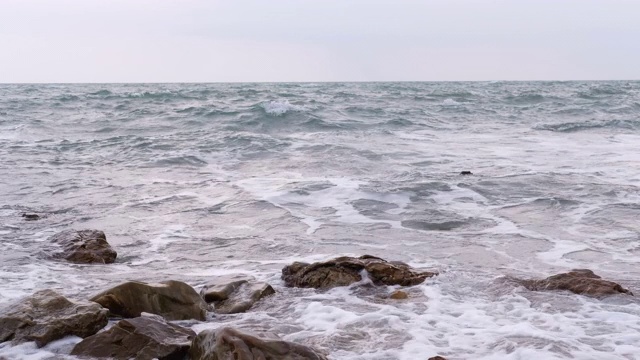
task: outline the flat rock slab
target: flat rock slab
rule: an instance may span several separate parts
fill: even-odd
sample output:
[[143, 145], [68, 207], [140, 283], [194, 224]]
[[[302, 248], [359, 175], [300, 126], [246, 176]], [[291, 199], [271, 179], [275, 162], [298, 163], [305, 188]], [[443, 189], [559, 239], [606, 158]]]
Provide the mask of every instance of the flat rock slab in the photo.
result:
[[238, 360], [327, 360], [326, 356], [312, 348], [298, 344], [281, 340], [276, 338], [269, 338], [248, 332], [246, 332], [226, 327], [213, 330], [206, 330], [198, 334], [193, 342], [190, 352], [191, 360], [225, 360], [229, 359]]
[[587, 269], [577, 269], [569, 272], [551, 276], [542, 280], [516, 280], [526, 288], [532, 291], [567, 290], [577, 294], [594, 297], [602, 297], [611, 295], [622, 294], [633, 295], [629, 290], [614, 282], [608, 281], [603, 279], [592, 271]]
[[61, 259], [76, 263], [95, 263], [106, 264], [113, 263], [117, 256], [116, 252], [107, 241], [104, 232], [97, 230], [67, 230], [56, 234], [48, 239], [49, 243], [47, 251], [52, 258]]
[[159, 316], [144, 313], [142, 317], [122, 320], [108, 330], [86, 338], [74, 347], [71, 354], [82, 357], [120, 359], [141, 359], [179, 360], [184, 359], [188, 352], [192, 342], [196, 335], [193, 330], [169, 323]]
[[208, 306], [196, 291], [188, 284], [178, 281], [168, 281], [155, 284], [131, 281], [119, 285], [93, 296], [90, 300], [98, 303], [109, 310], [112, 315], [128, 318], [139, 317], [143, 312], [160, 315], [167, 320], [186, 320], [190, 319], [205, 320]]
[[410, 286], [420, 284], [427, 278], [437, 275], [438, 273], [418, 271], [401, 262], [390, 262], [383, 259], [366, 255], [357, 258], [351, 257], [340, 257], [324, 262], [320, 262], [311, 264], [296, 262], [282, 269], [282, 278], [285, 282], [286, 286], [293, 287], [331, 288], [338, 286], [346, 286], [361, 280], [361, 272], [365, 270], [373, 283], [377, 285], [393, 285]]
[[269, 284], [261, 282], [256, 282], [253, 277], [241, 274], [236, 274], [217, 277], [204, 286], [200, 293], [204, 300], [210, 303], [214, 303], [214, 311], [218, 313], [225, 314], [241, 313], [247, 311], [258, 301], [267, 296], [275, 294], [275, 291]]
[[72, 301], [52, 290], [42, 290], [0, 311], [0, 342], [11, 340], [16, 343], [34, 341], [39, 348], [53, 341], [72, 334], [84, 338], [94, 334], [107, 325], [108, 321], [108, 311], [98, 304], [86, 301], [82, 302]]

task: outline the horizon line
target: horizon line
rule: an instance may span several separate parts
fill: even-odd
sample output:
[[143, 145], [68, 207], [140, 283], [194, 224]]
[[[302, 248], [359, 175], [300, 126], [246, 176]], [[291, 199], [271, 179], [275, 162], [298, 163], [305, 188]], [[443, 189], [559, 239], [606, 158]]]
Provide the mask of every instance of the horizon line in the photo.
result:
[[102, 85], [110, 84], [115, 85], [138, 84], [292, 84], [315, 83], [323, 83], [327, 84], [338, 83], [469, 83], [492, 82], [586, 82], [602, 82], [625, 81], [640, 81], [640, 78], [636, 79], [583, 79], [561, 80], [463, 80], [382, 80], [360, 81], [355, 80], [335, 81], [165, 81], [154, 81], [146, 82], [142, 81], [108, 82], [0, 82], [0, 85]]

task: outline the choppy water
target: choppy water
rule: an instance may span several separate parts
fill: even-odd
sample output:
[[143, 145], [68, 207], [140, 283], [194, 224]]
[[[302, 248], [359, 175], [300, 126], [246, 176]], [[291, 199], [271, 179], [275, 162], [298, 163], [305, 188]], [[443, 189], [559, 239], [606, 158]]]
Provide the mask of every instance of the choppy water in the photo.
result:
[[[279, 293], [246, 314], [217, 316], [211, 322], [193, 325], [198, 330], [224, 324], [270, 330], [286, 339], [321, 348], [333, 359], [421, 359], [440, 354], [452, 359], [640, 359], [640, 302], [631, 297], [614, 297], [602, 301], [561, 293], [534, 293], [496, 281], [500, 276], [543, 277], [572, 268], [588, 268], [640, 294], [640, 82], [483, 83], [36, 85], [0, 85], [0, 306], [46, 287], [78, 299], [125, 280], [182, 280], [197, 288], [217, 273], [248, 272], [270, 282]], [[441, 271], [441, 275], [411, 289], [409, 301], [384, 300], [391, 287], [369, 292], [353, 287], [320, 292], [310, 289], [287, 289], [279, 279], [281, 267], [295, 260], [318, 260], [365, 253]], [[119, 254], [116, 265], [87, 266], [42, 260], [37, 253], [48, 236], [68, 228], [102, 229]], [[42, 359], [63, 355], [78, 339], [69, 337], [37, 351], [32, 343], [19, 346], [0, 345], [0, 357]], [[19, 215], [26, 211], [46, 215], [41, 221], [25, 222]], [[475, 172], [473, 176], [458, 176], [461, 169]]]

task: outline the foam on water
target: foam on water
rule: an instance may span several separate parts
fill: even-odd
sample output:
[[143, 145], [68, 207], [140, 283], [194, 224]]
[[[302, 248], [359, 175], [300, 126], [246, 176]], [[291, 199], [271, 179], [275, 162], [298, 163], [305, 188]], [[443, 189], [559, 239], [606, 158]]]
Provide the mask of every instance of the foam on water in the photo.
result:
[[289, 112], [299, 112], [304, 110], [304, 107], [298, 105], [290, 104], [288, 100], [278, 100], [276, 101], [271, 101], [263, 103], [260, 105], [264, 110], [267, 114], [275, 116], [281, 116]]

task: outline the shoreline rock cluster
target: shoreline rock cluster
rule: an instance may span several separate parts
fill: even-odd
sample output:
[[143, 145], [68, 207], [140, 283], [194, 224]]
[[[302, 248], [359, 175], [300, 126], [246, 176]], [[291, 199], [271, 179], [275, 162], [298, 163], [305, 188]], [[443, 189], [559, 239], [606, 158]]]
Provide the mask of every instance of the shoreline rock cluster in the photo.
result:
[[[259, 301], [275, 293], [273, 287], [245, 274], [233, 274], [212, 279], [198, 292], [188, 284], [172, 280], [156, 283], [129, 281], [103, 291], [84, 301], [70, 300], [52, 290], [42, 290], [0, 310], [0, 342], [10, 341], [14, 343], [33, 341], [40, 347], [69, 335], [73, 335], [83, 338], [71, 351], [72, 355], [94, 358], [134, 359], [175, 359], [212, 360], [232, 358], [239, 360], [269, 359], [276, 360], [327, 360], [326, 355], [313, 348], [282, 340], [271, 334], [254, 333], [250, 330], [224, 327], [199, 333], [170, 322], [182, 320], [206, 321], [208, 313], [230, 314], [248, 311]], [[296, 262], [282, 268], [282, 279], [287, 287], [315, 288], [321, 290], [358, 283], [366, 276], [374, 286], [398, 285], [414, 286], [439, 273], [417, 270], [402, 262], [395, 262], [368, 255], [357, 257], [341, 257], [311, 264]], [[61, 259], [76, 263], [114, 263], [117, 254], [108, 243], [104, 232], [93, 230], [67, 230], [49, 238], [51, 245], [47, 252], [52, 259]], [[580, 269], [539, 280], [512, 279], [515, 283], [533, 291], [567, 291], [591, 297], [601, 297], [619, 294], [633, 295], [629, 290], [616, 283], [601, 278], [590, 270]], [[390, 299], [408, 299], [407, 293], [397, 289], [390, 295]], [[107, 330], [103, 330], [110, 319], [122, 319]], [[444, 359], [438, 355], [429, 359]]]

